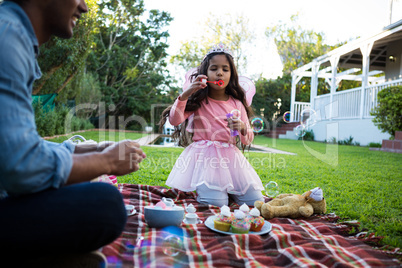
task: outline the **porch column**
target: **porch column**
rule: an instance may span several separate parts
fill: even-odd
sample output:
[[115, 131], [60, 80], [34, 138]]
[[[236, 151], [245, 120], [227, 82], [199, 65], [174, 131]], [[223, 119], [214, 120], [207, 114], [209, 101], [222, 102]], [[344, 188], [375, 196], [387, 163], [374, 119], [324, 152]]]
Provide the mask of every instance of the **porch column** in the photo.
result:
[[314, 59], [312, 69], [311, 85], [310, 100], [310, 106], [313, 111], [315, 109], [314, 104], [314, 100], [317, 95], [318, 82], [318, 78], [319, 64]]
[[290, 111], [290, 122], [293, 122], [294, 118], [294, 114], [295, 110], [294, 107], [295, 103], [296, 85], [296, 83], [297, 75], [292, 74], [291, 94], [291, 98]]
[[290, 111], [291, 113], [290, 122], [294, 122], [295, 114], [295, 104], [296, 86], [297, 84], [301, 79], [303, 77], [295, 74], [292, 74], [292, 78], [291, 93], [291, 98]]
[[339, 61], [340, 57], [339, 55], [335, 55], [330, 58], [331, 68], [331, 79], [330, 98], [330, 105], [329, 116], [329, 120], [333, 120], [332, 119], [334, 113], [333, 112], [334, 107], [333, 104], [333, 97], [336, 92], [336, 88], [337, 84], [336, 82], [337, 68]]
[[364, 101], [365, 94], [365, 90], [368, 85], [368, 76], [370, 64], [370, 54], [373, 46], [373, 42], [370, 42], [360, 47], [360, 48], [362, 55], [362, 85], [361, 89], [360, 108], [360, 118], [362, 119], [364, 115], [364, 108], [366, 104]]

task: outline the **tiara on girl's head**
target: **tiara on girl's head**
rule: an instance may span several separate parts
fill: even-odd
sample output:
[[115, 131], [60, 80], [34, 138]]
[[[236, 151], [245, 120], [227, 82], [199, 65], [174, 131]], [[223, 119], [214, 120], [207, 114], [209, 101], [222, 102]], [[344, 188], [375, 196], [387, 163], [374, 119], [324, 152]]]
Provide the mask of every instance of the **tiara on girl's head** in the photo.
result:
[[204, 59], [209, 55], [213, 53], [222, 53], [222, 52], [229, 55], [233, 58], [232, 52], [226, 45], [221, 42], [218, 44], [217, 44], [210, 48], [204, 57]]

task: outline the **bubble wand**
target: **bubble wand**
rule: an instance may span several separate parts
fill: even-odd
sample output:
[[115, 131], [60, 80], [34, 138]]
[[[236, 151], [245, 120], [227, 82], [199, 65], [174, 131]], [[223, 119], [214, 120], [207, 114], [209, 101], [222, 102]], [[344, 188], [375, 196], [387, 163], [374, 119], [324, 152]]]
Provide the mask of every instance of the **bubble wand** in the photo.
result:
[[[233, 119], [233, 118], [235, 119], [240, 118], [240, 111], [236, 109], [230, 112], [231, 113], [226, 114], [227, 119]], [[230, 133], [232, 137], [239, 135], [239, 134], [238, 130], [231, 130]]]
[[201, 82], [206, 83], [212, 83], [217, 85], [221, 87], [224, 85], [224, 81], [223, 80], [213, 81], [207, 81], [206, 79], [202, 79]]

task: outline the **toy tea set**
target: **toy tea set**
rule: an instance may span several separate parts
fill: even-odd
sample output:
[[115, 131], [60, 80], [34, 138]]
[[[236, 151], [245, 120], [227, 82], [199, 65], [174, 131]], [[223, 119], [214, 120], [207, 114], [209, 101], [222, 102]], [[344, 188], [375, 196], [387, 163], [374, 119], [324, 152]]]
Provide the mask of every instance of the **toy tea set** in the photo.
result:
[[[242, 233], [248, 233], [263, 234], [268, 233], [271, 229], [271, 225], [260, 216], [260, 212], [258, 209], [254, 208], [250, 210], [246, 204], [243, 204], [240, 209], [230, 213], [230, 208], [227, 206], [223, 206], [220, 210], [220, 214], [211, 216], [206, 220], [205, 225], [212, 230], [225, 234]], [[200, 224], [202, 222], [196, 213], [196, 209], [192, 203], [185, 208], [175, 205], [172, 199], [168, 198], [163, 198], [156, 205], [145, 206], [144, 211], [145, 220], [149, 227], [154, 228], [161, 228], [169, 226], [179, 226], [183, 224]]]
[[[251, 210], [245, 203], [232, 212], [229, 207], [224, 205], [220, 209], [220, 213], [209, 217], [205, 221], [205, 225], [210, 229], [217, 232], [225, 234], [235, 234], [237, 233], [244, 234], [248, 233], [262, 235], [270, 232], [272, 227], [268, 220], [277, 217], [286, 217], [290, 218], [309, 217], [314, 214], [326, 213], [326, 203], [323, 197], [323, 192], [321, 188], [317, 187], [301, 195], [295, 194], [281, 194], [267, 203], [256, 201], [253, 208]], [[191, 204], [184, 208], [174, 204], [173, 200], [169, 198], [163, 198], [157, 204], [145, 207], [145, 219], [150, 227], [159, 228], [170, 226], [179, 226], [182, 224], [198, 224], [203, 222], [197, 216], [195, 207]]]
[[[256, 201], [252, 210], [245, 203], [237, 210], [231, 212], [229, 207], [221, 206], [219, 214], [207, 218], [205, 225], [212, 230], [225, 234], [242, 233], [248, 233], [263, 234], [268, 233], [271, 229], [271, 225], [267, 220], [277, 217], [287, 217], [291, 218], [308, 217], [314, 214], [326, 213], [326, 202], [323, 196], [323, 192], [321, 188], [317, 187], [301, 195], [295, 194], [281, 194], [267, 203]], [[182, 224], [198, 224], [202, 223], [196, 213], [196, 208], [191, 204], [185, 208], [175, 205], [173, 200], [169, 198], [163, 198], [157, 204], [144, 207], [144, 213], [145, 219], [148, 225], [153, 228], [161, 228], [169, 226], [179, 226]], [[102, 146], [102, 143], [98, 143], [92, 140], [87, 140], [78, 134], [69, 139], [70, 142], [84, 146]], [[102, 175], [92, 181], [110, 183], [118, 187], [116, 176]], [[137, 212], [134, 206], [127, 204], [125, 208], [128, 216], [134, 215]], [[227, 117], [239, 116], [233, 112]], [[223, 85], [221, 81], [217, 81], [220, 82], [219, 86]]]
[[196, 224], [202, 222], [197, 216], [195, 207], [191, 204], [187, 206], [186, 210], [187, 214], [185, 214], [184, 208], [179, 206], [175, 205], [173, 199], [163, 197], [161, 201], [154, 205], [145, 206], [144, 211], [145, 220], [150, 227], [155, 228], [161, 228], [169, 226], [180, 226], [182, 223], [187, 224]]

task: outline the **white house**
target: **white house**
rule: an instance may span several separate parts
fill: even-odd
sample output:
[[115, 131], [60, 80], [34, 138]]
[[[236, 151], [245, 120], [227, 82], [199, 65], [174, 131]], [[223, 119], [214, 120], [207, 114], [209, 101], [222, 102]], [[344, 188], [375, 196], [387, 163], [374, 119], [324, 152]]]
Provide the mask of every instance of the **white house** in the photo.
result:
[[169, 120], [166, 120], [166, 122], [163, 127], [162, 134], [167, 135], [172, 135], [174, 131], [174, 126], [170, 124]]
[[[381, 143], [382, 139], [388, 139], [390, 135], [382, 132], [374, 125], [370, 111], [377, 106], [377, 93], [384, 88], [397, 85], [402, 85], [402, 19], [384, 28], [381, 32], [370, 37], [360, 38], [335, 49], [292, 72], [291, 113], [293, 122], [300, 121], [301, 111], [309, 108], [317, 112], [317, 123], [311, 127], [315, 135], [315, 140], [321, 141], [334, 139], [338, 141], [353, 137], [353, 141], [359, 142], [362, 146], [374, 142]], [[296, 86], [303, 77], [311, 77], [310, 103], [296, 102]], [[338, 85], [343, 80], [361, 81], [361, 87], [337, 91]], [[322, 95], [317, 95], [317, 86], [320, 78], [327, 82], [330, 86], [330, 93]], [[280, 135], [279, 138], [297, 138], [291, 131], [284, 135]], [[337, 73], [338, 67], [346, 70]]]

